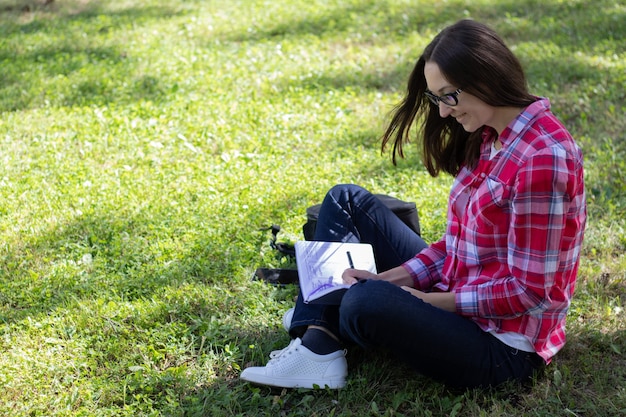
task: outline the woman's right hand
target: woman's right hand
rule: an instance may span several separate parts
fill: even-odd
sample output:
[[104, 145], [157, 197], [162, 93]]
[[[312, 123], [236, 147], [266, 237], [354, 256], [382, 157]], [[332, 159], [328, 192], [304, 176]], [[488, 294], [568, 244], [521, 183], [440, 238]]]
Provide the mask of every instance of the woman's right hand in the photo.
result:
[[369, 271], [365, 270], [353, 269], [349, 268], [344, 271], [342, 275], [343, 282], [348, 285], [352, 285], [356, 283], [361, 280], [370, 279], [377, 279], [377, 275]]

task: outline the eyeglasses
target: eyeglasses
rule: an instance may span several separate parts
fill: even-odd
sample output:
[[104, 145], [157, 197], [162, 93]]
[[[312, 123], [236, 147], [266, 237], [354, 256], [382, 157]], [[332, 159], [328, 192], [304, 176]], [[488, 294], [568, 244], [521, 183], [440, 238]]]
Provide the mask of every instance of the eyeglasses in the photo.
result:
[[425, 91], [425, 94], [428, 98], [434, 105], [439, 106], [439, 101], [449, 106], [456, 106], [458, 103], [458, 96], [462, 91], [462, 89], [458, 89], [452, 93], [441, 95], [443, 96], [437, 96], [429, 91]]

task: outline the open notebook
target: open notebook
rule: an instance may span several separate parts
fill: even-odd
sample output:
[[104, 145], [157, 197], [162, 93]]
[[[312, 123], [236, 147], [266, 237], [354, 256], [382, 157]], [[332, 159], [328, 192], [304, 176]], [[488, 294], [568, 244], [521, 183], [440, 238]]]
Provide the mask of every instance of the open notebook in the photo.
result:
[[377, 273], [372, 246], [364, 243], [352, 243], [309, 241], [297, 241], [295, 245], [296, 262], [298, 271], [300, 288], [305, 302], [310, 303], [339, 304], [344, 293], [350, 286], [343, 283], [342, 274], [348, 268], [367, 270], [373, 273]]

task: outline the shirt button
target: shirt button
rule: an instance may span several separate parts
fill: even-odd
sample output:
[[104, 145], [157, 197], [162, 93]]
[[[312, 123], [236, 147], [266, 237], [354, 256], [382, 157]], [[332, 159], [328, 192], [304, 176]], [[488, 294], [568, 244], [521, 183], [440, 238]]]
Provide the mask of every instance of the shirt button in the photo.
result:
[[486, 176], [486, 174], [485, 173], [481, 173], [480, 176], [481, 178], [485, 178]]

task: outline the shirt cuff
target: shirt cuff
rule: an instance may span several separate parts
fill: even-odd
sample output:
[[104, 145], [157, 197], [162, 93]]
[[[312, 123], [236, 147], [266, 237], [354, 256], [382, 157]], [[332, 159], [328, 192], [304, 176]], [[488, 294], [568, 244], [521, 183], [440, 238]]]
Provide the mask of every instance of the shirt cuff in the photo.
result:
[[[426, 267], [422, 261], [415, 257], [410, 259], [401, 265], [410, 275], [413, 281], [414, 288], [419, 289], [428, 288], [428, 285], [422, 285], [428, 283]], [[420, 275], [424, 277], [420, 280]]]
[[466, 287], [462, 287], [455, 289], [455, 295], [456, 311], [458, 315], [465, 316], [473, 317], [479, 315], [478, 292], [478, 288], [475, 286], [470, 286]]

